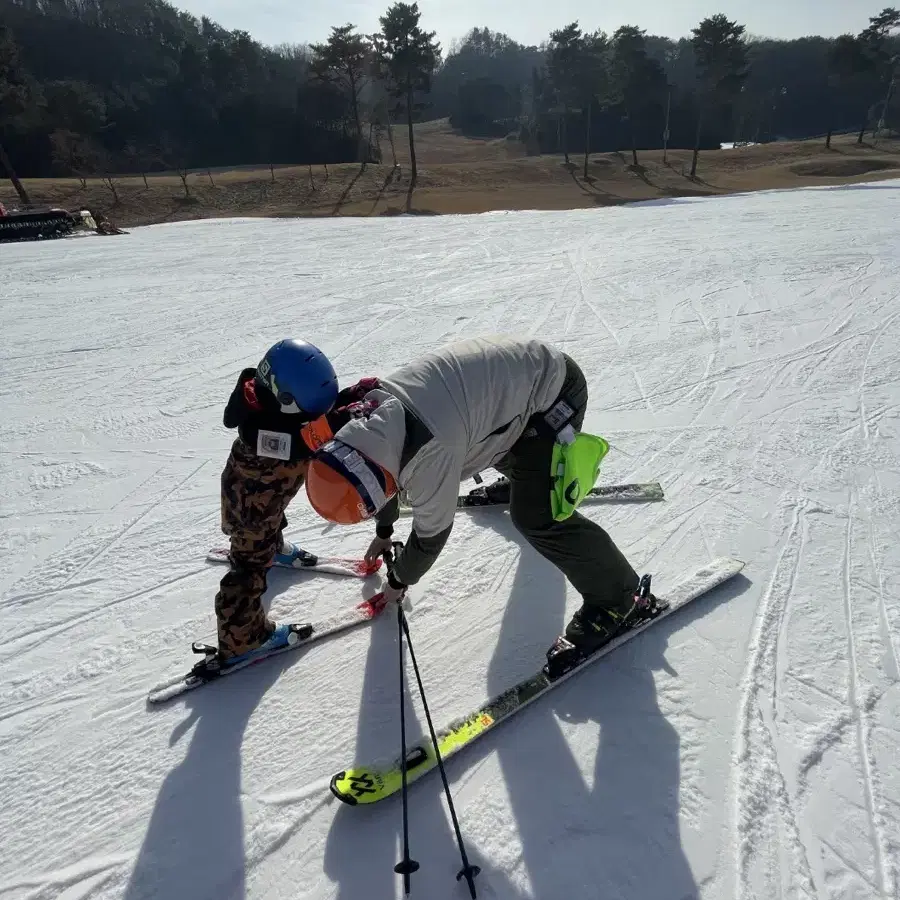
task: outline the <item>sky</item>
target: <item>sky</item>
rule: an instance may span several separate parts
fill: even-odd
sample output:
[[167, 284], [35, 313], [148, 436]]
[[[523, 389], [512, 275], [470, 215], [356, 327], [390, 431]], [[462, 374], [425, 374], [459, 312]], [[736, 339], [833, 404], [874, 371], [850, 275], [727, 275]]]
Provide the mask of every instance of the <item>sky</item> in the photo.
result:
[[[486, 27], [503, 32], [523, 44], [538, 44], [547, 38], [550, 32], [576, 20], [586, 30], [602, 29], [610, 33], [623, 24], [634, 24], [652, 33], [676, 38], [687, 35], [702, 18], [721, 12], [745, 25], [749, 34], [790, 39], [808, 34], [832, 36], [846, 32], [859, 33], [889, 0], [698, 0], [602, 0], [419, 0], [422, 27], [436, 33], [446, 55], [453, 41], [462, 38], [473, 26]], [[200, 0], [171, 0], [172, 4], [199, 16], [204, 14], [227, 29], [242, 29], [264, 44], [319, 42], [327, 38], [332, 26], [352, 22], [365, 32], [378, 30], [378, 20], [392, 0]]]

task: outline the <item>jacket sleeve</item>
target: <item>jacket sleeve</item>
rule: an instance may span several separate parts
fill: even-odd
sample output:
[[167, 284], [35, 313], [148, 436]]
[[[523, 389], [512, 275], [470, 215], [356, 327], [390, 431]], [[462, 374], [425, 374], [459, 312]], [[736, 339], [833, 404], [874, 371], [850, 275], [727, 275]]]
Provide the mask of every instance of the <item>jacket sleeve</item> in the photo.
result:
[[395, 584], [414, 585], [429, 571], [443, 549], [453, 527], [452, 524], [434, 536], [422, 538], [413, 529], [407, 542], [395, 561], [393, 569], [393, 579], [389, 579]]
[[416, 584], [432, 566], [443, 549], [452, 530], [457, 506], [462, 464], [454, 453], [442, 449], [417, 460], [415, 470], [407, 474], [406, 488], [413, 513], [413, 528], [409, 539], [394, 563], [394, 580], [405, 585]]
[[399, 518], [399, 491], [376, 515], [376, 532], [379, 537], [389, 538], [393, 533], [393, 526]]
[[223, 414], [223, 423], [226, 428], [231, 429], [238, 427], [247, 417], [248, 410], [243, 395], [243, 383], [255, 375], [255, 368], [244, 368], [238, 377], [237, 382], [229, 398]]

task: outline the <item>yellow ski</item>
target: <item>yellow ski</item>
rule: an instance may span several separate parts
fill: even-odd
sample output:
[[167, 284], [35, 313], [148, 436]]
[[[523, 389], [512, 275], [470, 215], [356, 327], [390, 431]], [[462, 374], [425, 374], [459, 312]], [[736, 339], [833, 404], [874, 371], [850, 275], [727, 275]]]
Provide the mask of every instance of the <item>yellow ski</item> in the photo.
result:
[[[539, 697], [660, 620], [739, 573], [745, 565], [742, 561], [730, 558], [717, 558], [687, 576], [658, 600], [665, 607], [656, 617], [642, 622], [624, 633], [559, 677], [551, 679], [543, 669], [489, 701], [468, 717], [459, 719], [436, 733], [441, 756], [445, 761]], [[383, 767], [376, 765], [350, 768], [333, 775], [330, 784], [331, 792], [344, 803], [354, 806], [376, 803], [401, 790], [402, 781], [400, 759]], [[432, 743], [427, 738], [410, 748], [407, 754], [407, 780], [410, 784], [437, 767], [437, 757]]]

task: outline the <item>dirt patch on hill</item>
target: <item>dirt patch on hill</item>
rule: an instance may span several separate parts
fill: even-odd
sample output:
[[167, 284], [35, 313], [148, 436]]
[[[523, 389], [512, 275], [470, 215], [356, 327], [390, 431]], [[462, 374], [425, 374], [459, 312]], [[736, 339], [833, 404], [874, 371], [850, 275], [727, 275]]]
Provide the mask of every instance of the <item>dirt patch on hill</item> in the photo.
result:
[[790, 171], [797, 175], [808, 177], [833, 178], [853, 177], [875, 172], [882, 172], [894, 169], [900, 169], [900, 164], [896, 160], [873, 158], [836, 158], [806, 162], [796, 163], [790, 166]]
[[[408, 131], [394, 127], [394, 149], [384, 140], [381, 165], [282, 166], [191, 172], [185, 185], [176, 174], [114, 177], [115, 198], [108, 182], [89, 178], [84, 186], [76, 179], [28, 179], [25, 183], [34, 202], [56, 204], [72, 210], [88, 207], [123, 228], [188, 219], [240, 216], [294, 217], [465, 214], [502, 210], [568, 210], [667, 198], [714, 196], [739, 192], [842, 184], [900, 177], [900, 140], [883, 139], [876, 147], [857, 143], [853, 136], [835, 136], [829, 150], [822, 141], [784, 142], [700, 153], [697, 175], [691, 176], [692, 151], [686, 149], [639, 151], [637, 167], [630, 152], [591, 154], [585, 175], [583, 155], [571, 154], [568, 164], [562, 155], [528, 155], [516, 137], [482, 140], [459, 136], [445, 120], [415, 126], [419, 175], [414, 189], [410, 183]], [[0, 181], [0, 200], [11, 205], [16, 199], [10, 183]]]

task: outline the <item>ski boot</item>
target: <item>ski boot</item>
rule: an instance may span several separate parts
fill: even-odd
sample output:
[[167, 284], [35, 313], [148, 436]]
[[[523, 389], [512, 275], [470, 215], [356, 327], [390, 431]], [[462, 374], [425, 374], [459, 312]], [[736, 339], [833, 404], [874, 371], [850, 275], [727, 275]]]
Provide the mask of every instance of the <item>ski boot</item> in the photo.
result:
[[311, 553], [288, 541], [284, 541], [282, 547], [275, 555], [273, 564], [280, 567], [297, 568], [305, 568], [315, 566], [318, 561], [318, 557]]
[[235, 665], [268, 655], [274, 650], [295, 644], [310, 637], [312, 633], [312, 624], [289, 624], [285, 623], [276, 626], [269, 638], [259, 646], [241, 654], [223, 659], [217, 647], [198, 641], [192, 642], [192, 653], [201, 654], [205, 657], [193, 666], [191, 671], [194, 676], [206, 680], [213, 680], [223, 671]]
[[541, 668], [547, 679], [555, 680], [573, 669], [598, 652], [620, 635], [656, 617], [668, 607], [668, 602], [659, 600], [650, 592], [651, 576], [647, 573], [641, 578], [630, 609], [624, 616], [611, 611], [601, 610], [589, 619], [581, 609], [576, 612], [564, 635], [559, 637], [547, 651], [547, 663]]
[[464, 508], [468, 507], [498, 505], [509, 504], [511, 495], [511, 484], [505, 476], [501, 476], [498, 480], [487, 485], [480, 486], [471, 490], [465, 495], [458, 499], [458, 507]]

